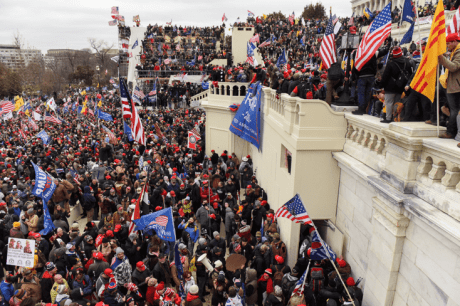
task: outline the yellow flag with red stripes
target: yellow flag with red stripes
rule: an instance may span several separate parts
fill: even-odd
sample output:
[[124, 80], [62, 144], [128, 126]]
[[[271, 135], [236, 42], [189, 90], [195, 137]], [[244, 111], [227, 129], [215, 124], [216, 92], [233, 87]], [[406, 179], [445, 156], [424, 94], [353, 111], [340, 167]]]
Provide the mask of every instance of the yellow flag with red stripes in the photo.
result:
[[433, 19], [429, 36], [425, 51], [422, 59], [415, 76], [410, 84], [411, 88], [425, 96], [433, 102], [434, 100], [437, 80], [436, 79], [436, 71], [438, 64], [438, 56], [444, 54], [446, 51], [446, 39], [445, 18], [443, 1], [439, 0]]

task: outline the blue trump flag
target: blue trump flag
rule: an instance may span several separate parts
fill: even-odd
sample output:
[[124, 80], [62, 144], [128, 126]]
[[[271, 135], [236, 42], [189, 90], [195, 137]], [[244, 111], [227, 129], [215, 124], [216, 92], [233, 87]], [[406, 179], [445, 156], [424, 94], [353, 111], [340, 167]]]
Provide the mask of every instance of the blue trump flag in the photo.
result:
[[254, 51], [256, 47], [255, 46], [252, 42], [247, 42], [247, 53], [248, 57], [250, 57], [254, 55]]
[[137, 38], [134, 44], [133, 43], [132, 49], [133, 49], [138, 46], [138, 40]]
[[52, 221], [51, 216], [47, 204], [54, 192], [57, 186], [54, 182], [52, 177], [49, 176], [46, 172], [41, 169], [35, 164], [31, 162], [34, 168], [35, 172], [35, 186], [33, 190], [32, 189], [32, 194], [38, 197], [42, 198], [43, 202], [44, 216], [44, 229], [40, 231], [40, 235], [45, 235], [52, 231], [55, 227]]
[[130, 142], [134, 140], [132, 136], [132, 131], [130, 127], [128, 126], [126, 122], [124, 122], [124, 133], [127, 135], [128, 139]]
[[201, 85], [203, 90], [205, 90], [209, 89], [209, 83], [204, 81], [203, 81]]
[[145, 234], [151, 235], [154, 231], [160, 239], [167, 241], [175, 242], [176, 241], [174, 224], [173, 223], [172, 208], [170, 207], [165, 209], [142, 216], [139, 220], [134, 220], [137, 230], [143, 230]]
[[401, 22], [406, 21], [410, 23], [414, 23], [415, 21], [415, 11], [413, 6], [411, 0], [405, 0], [405, 1], [402, 14]]
[[103, 120], [108, 121], [113, 121], [113, 119], [111, 115], [107, 113], [100, 111], [102, 110], [97, 110], [97, 117]]
[[415, 22], [412, 22], [412, 23], [409, 29], [405, 34], [403, 37], [400, 42], [400, 45], [406, 44], [411, 42], [412, 41], [412, 37], [413, 35]]
[[43, 130], [41, 131], [35, 136], [42, 139], [43, 143], [44, 145], [45, 143], [45, 145], [49, 143], [50, 139], [49, 135], [47, 134], [45, 130]]
[[278, 58], [276, 65], [279, 69], [280, 67], [280, 66], [285, 64], [287, 63], [285, 50], [284, 48], [282, 53]]
[[328, 259], [335, 261], [337, 257], [336, 253], [321, 239], [320, 239], [319, 235], [315, 229], [311, 227], [311, 235], [312, 241], [310, 258], [313, 260], [319, 260]]
[[251, 143], [259, 149], [260, 143], [260, 115], [261, 95], [262, 87], [258, 81], [256, 84], [252, 84], [249, 89], [247, 94], [241, 104], [229, 128], [230, 131], [241, 138]]

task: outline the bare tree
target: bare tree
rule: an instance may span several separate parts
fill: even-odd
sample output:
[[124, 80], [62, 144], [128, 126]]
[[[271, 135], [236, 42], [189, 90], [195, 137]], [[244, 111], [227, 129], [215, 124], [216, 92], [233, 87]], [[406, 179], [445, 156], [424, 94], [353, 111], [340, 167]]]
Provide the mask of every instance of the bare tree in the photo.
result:
[[95, 53], [95, 57], [101, 71], [103, 71], [107, 66], [110, 59], [109, 53], [111, 49], [114, 45], [113, 43], [109, 46], [108, 42], [101, 40], [97, 41], [93, 38], [89, 38], [88, 40], [92, 49], [93, 49]]

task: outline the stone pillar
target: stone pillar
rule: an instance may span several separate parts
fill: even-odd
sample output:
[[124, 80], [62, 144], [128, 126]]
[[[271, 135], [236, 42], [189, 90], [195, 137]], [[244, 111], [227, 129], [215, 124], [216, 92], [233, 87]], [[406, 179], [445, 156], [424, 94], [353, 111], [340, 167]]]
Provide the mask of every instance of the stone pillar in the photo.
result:
[[[366, 275], [366, 284], [364, 292], [364, 296], [363, 305], [382, 306], [392, 305], [394, 298], [402, 254], [403, 246], [406, 234], [406, 229], [411, 221], [402, 214], [404, 210], [399, 204], [397, 200], [393, 198], [381, 190], [376, 189], [378, 196], [373, 198], [373, 202], [374, 214], [372, 220], [372, 229], [373, 233], [367, 256], [368, 260]], [[392, 188], [383, 182], [382, 184]]]

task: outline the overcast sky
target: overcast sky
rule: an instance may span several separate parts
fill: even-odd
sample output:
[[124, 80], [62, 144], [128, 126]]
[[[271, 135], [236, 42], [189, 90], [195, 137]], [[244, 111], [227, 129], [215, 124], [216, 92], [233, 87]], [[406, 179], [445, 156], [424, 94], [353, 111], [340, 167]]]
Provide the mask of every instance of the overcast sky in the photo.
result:
[[[255, 1], [239, 0], [226, 1], [198, 0], [194, 1], [186, 0], [168, 0], [164, 1], [152, 0], [121, 1], [117, 0], [42, 0], [38, 1], [22, 0], [2, 0], [0, 4], [2, 27], [0, 34], [0, 44], [12, 44], [14, 35], [18, 30], [21, 35], [26, 48], [31, 47], [39, 49], [44, 53], [49, 49], [59, 49], [63, 48], [76, 49], [89, 48], [88, 37], [102, 39], [117, 46], [117, 28], [108, 26], [108, 21], [112, 20], [110, 10], [112, 6], [119, 6], [120, 14], [124, 16], [127, 25], [133, 26], [132, 17], [140, 14], [141, 26], [158, 23], [164, 25], [166, 21], [173, 21], [173, 24], [203, 26], [220, 25], [222, 16], [225, 13], [229, 21], [235, 21], [238, 16], [242, 19], [247, 17], [247, 10], [253, 11], [256, 16], [281, 10], [285, 15], [294, 11], [297, 17], [301, 14], [305, 5], [311, 3], [298, 0], [289, 1], [259, 0]], [[327, 0], [322, 2], [328, 11], [331, 5], [334, 13], [340, 16], [351, 16], [351, 3], [347, 0]]]

